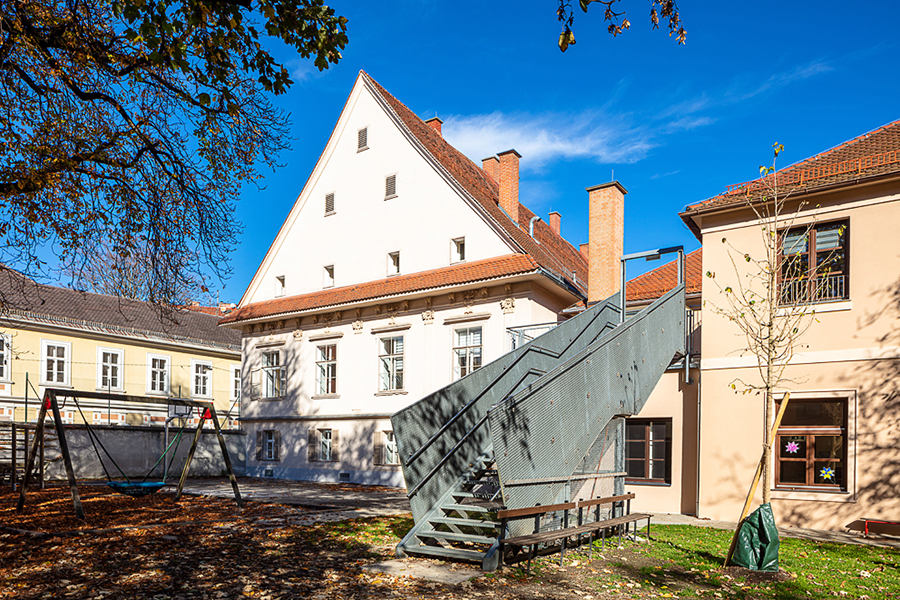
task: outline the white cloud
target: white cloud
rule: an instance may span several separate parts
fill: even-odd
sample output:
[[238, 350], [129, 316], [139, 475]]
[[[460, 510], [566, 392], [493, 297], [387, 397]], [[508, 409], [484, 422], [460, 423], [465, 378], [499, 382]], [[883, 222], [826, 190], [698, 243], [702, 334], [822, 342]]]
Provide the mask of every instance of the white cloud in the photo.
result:
[[[672, 92], [659, 99], [660, 106], [646, 106], [640, 111], [616, 113], [615, 106], [625, 82], [618, 82], [613, 97], [598, 108], [568, 114], [547, 112], [537, 114], [496, 112], [478, 115], [455, 115], [446, 117], [442, 132], [449, 142], [477, 163], [483, 158], [513, 148], [523, 156], [521, 169], [535, 171], [556, 160], [588, 159], [603, 164], [629, 164], [642, 160], [656, 147], [664, 144], [666, 136], [707, 126], [715, 122], [714, 112], [832, 70], [832, 66], [826, 61], [817, 60], [762, 79], [748, 75], [737, 77], [727, 86], [703, 92], [695, 97], [673, 103]], [[683, 88], [673, 93], [682, 96]]]
[[293, 59], [285, 62], [285, 66], [289, 72], [291, 79], [296, 83], [303, 83], [313, 78], [318, 78], [323, 76], [325, 72], [320, 72], [314, 63], [312, 59]]
[[655, 145], [650, 131], [643, 127], [632, 127], [623, 119], [610, 119], [595, 111], [586, 111], [575, 115], [547, 113], [537, 115], [523, 114], [512, 115], [496, 112], [487, 115], [449, 116], [443, 124], [443, 132], [448, 141], [475, 161], [511, 148], [515, 149], [524, 157], [522, 169], [536, 169], [553, 160], [587, 158], [602, 163], [632, 163], [644, 158]]

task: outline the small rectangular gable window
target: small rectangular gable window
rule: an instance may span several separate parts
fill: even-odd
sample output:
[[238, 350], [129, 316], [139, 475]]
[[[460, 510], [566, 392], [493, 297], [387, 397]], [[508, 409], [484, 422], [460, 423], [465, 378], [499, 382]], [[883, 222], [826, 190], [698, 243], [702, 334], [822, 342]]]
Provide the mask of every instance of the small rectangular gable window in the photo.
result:
[[386, 176], [385, 185], [385, 199], [393, 198], [397, 195], [396, 188], [396, 174]]
[[368, 149], [367, 142], [367, 127], [358, 130], [358, 145], [357, 152], [362, 151]]
[[276, 276], [275, 289], [275, 297], [281, 297], [285, 295], [285, 276]]
[[387, 267], [387, 275], [396, 275], [400, 274], [400, 251], [394, 252], [388, 254]]
[[335, 193], [328, 193], [325, 197], [325, 215], [331, 214], [335, 212]]
[[326, 288], [333, 287], [335, 283], [334, 272], [334, 265], [324, 266], [323, 279], [323, 287]]
[[452, 262], [460, 262], [465, 261], [465, 237], [461, 238], [456, 238], [451, 241], [451, 246]]

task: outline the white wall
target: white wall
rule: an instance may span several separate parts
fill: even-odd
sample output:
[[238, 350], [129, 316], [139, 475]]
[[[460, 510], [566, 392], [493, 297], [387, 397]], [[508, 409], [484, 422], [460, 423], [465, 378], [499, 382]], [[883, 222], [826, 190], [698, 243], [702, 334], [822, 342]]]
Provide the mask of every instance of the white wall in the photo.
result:
[[[359, 79], [356, 84], [329, 143], [244, 298], [243, 304], [271, 299], [276, 295], [276, 277], [285, 276], [285, 296], [322, 290], [324, 265], [335, 265], [335, 287], [386, 278], [387, 274], [387, 253], [401, 252], [401, 273], [412, 273], [451, 265], [451, 239], [465, 237], [467, 261], [509, 254], [513, 251], [491, 228], [446, 182], [409, 142]], [[397, 196], [385, 201], [385, 176], [397, 174]], [[357, 152], [357, 132], [362, 127], [368, 127], [368, 150]], [[335, 213], [325, 217], [325, 195], [334, 192]]]

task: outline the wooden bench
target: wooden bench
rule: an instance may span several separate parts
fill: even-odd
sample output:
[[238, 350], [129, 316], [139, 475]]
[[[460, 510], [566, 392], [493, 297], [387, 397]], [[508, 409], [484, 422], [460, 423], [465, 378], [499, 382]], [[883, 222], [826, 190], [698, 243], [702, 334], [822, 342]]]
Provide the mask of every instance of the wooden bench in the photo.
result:
[[[514, 547], [516, 553], [525, 547], [529, 547], [527, 572], [530, 572], [530, 565], [539, 544], [560, 541], [560, 564], [562, 564], [568, 538], [577, 537], [576, 545], [580, 545], [582, 536], [587, 535], [589, 539], [589, 556], [592, 556], [592, 546], [596, 533], [600, 532], [604, 548], [607, 529], [617, 529], [620, 542], [623, 534], [627, 535], [631, 523], [647, 519], [647, 535], [650, 540], [650, 513], [630, 513], [630, 502], [636, 496], [632, 493], [623, 495], [542, 506], [538, 506], [498, 511], [497, 515], [501, 522], [500, 555], [501, 565], [504, 560], [505, 547]], [[534, 517], [534, 533], [512, 537], [502, 537], [508, 534], [508, 524], [510, 520], [515, 520]], [[563, 512], [562, 528], [549, 531], [540, 531], [540, 523], [543, 516], [555, 512]], [[612, 518], [600, 519], [600, 510], [602, 505], [611, 505]], [[584, 523], [584, 510], [592, 508], [595, 512], [595, 521]], [[577, 525], [569, 527], [570, 511], [577, 509]], [[616, 508], [624, 509], [624, 514], [616, 516]]]

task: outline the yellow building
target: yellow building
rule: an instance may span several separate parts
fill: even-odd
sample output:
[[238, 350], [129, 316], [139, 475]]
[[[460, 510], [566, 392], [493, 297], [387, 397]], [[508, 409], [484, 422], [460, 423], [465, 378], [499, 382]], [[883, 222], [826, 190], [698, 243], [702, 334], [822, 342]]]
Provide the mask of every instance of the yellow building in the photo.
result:
[[[180, 310], [162, 317], [157, 309], [149, 303], [39, 284], [8, 268], [0, 268], [0, 421], [35, 421], [39, 400], [47, 386], [121, 395], [174, 397], [213, 401], [224, 428], [237, 428], [240, 411], [240, 332], [218, 327], [220, 316], [193, 310]], [[93, 424], [128, 425], [163, 424], [167, 416], [167, 406], [111, 401], [85, 400], [62, 407], [64, 422], [77, 423], [87, 420]]]

